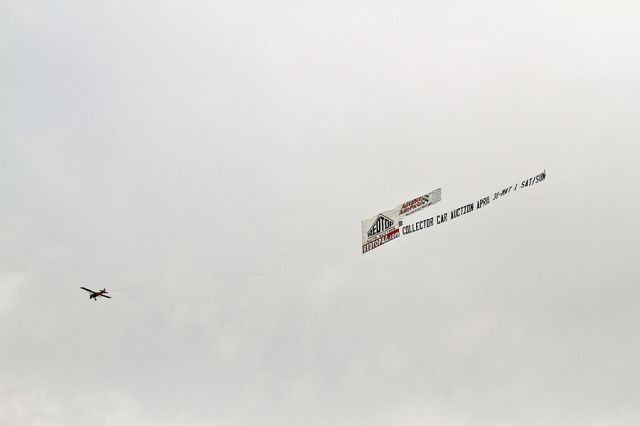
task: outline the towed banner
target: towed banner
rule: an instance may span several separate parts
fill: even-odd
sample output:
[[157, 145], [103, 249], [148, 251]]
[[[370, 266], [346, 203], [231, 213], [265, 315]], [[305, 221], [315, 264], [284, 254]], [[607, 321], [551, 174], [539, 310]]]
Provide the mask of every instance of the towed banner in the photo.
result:
[[420, 196], [401, 205], [400, 208], [399, 214], [401, 218], [415, 213], [431, 205], [436, 203], [441, 200], [441, 188], [439, 188], [425, 195]]
[[427, 194], [422, 195], [404, 203], [391, 210], [386, 211], [361, 222], [362, 228], [362, 252], [363, 254], [388, 242], [400, 236], [401, 219], [406, 216], [413, 214], [441, 200], [441, 187]]
[[527, 188], [546, 179], [546, 170], [534, 176], [498, 190], [479, 199], [435, 216], [410, 224], [403, 226], [401, 219], [441, 200], [441, 189], [435, 190], [428, 194], [407, 202], [394, 209], [362, 221], [362, 253], [365, 253], [403, 235], [409, 234], [429, 228], [456, 219], [485, 207], [497, 200], [519, 189]]

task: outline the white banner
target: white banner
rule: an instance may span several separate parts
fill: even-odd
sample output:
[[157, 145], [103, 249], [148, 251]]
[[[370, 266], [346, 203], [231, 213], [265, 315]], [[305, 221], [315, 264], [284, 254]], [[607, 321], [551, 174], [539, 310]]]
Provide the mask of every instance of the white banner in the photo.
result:
[[400, 236], [400, 222], [402, 218], [417, 212], [441, 200], [441, 187], [429, 193], [415, 198], [402, 204], [391, 210], [379, 214], [361, 222], [362, 228], [362, 250], [363, 254], [388, 242]]
[[399, 207], [399, 213], [400, 217], [404, 217], [410, 215], [419, 211], [431, 205], [436, 203], [441, 200], [441, 187], [425, 195], [422, 195], [404, 203]]

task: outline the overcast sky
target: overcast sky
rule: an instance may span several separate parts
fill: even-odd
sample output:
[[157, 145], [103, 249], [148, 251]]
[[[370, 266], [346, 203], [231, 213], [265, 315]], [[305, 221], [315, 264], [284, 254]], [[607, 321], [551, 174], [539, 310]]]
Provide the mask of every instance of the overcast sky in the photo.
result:
[[[12, 425], [640, 425], [639, 245], [640, 7], [636, 1], [236, 1], [3, 1], [0, 9], [0, 423]], [[362, 256], [359, 221], [441, 186], [442, 201], [414, 216], [417, 220], [451, 210], [546, 170], [547, 180], [454, 221], [398, 239]], [[79, 287], [110, 289], [113, 298], [92, 302]]]

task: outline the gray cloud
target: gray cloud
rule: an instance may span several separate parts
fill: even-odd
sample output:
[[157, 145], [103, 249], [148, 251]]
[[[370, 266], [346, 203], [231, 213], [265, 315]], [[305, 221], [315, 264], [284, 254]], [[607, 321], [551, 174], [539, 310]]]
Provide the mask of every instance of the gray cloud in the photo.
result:
[[[638, 38], [638, 6], [632, 3], [402, 2], [393, 6], [379, 2], [189, 4], [143, 1], [47, 4], [32, 2], [1, 6], [2, 45], [0, 137], [0, 341], [0, 417], [9, 424], [91, 425], [256, 424], [626, 425], [639, 422], [637, 319], [637, 146], [638, 57], [632, 53]], [[360, 255], [359, 220], [434, 188], [443, 187], [443, 200], [420, 217], [447, 211], [540, 172], [545, 167], [548, 181], [498, 201], [483, 210]], [[110, 288], [112, 300], [91, 303], [77, 287]]]

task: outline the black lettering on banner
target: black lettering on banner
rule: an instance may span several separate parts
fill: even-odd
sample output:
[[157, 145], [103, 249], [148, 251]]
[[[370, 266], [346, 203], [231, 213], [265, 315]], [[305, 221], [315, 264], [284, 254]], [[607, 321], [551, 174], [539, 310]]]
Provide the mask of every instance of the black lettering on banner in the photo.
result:
[[412, 233], [418, 231], [423, 230], [432, 226], [433, 226], [433, 217], [426, 219], [419, 221], [413, 224], [407, 225], [402, 228], [402, 234], [404, 235]]
[[484, 206], [488, 204], [489, 204], [489, 196], [483, 198], [482, 199], [477, 201], [477, 209], [479, 209]]
[[451, 219], [453, 219], [473, 211], [474, 207], [473, 203], [464, 206], [451, 211]]
[[370, 228], [367, 233], [368, 237], [371, 238], [375, 236], [392, 227], [394, 225], [394, 221], [388, 218], [383, 215], [379, 215]]

